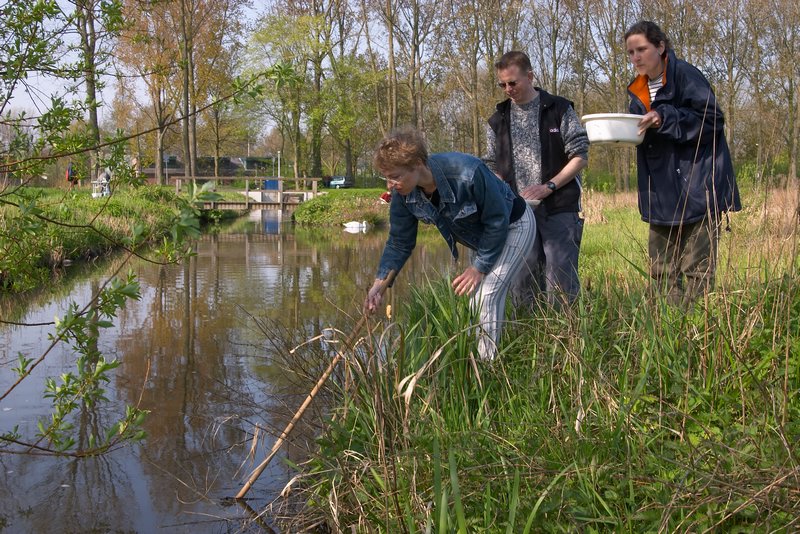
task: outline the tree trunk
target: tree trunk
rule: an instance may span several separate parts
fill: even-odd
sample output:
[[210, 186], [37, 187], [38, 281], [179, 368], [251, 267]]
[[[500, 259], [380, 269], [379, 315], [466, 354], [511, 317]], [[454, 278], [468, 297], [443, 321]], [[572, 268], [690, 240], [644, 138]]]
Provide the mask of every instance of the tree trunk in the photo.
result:
[[219, 161], [221, 156], [221, 152], [220, 145], [219, 141], [217, 140], [214, 146], [214, 177], [217, 178], [219, 177]]
[[796, 118], [797, 116], [797, 103], [796, 86], [793, 80], [788, 80], [789, 86], [786, 105], [788, 111], [787, 122], [788, 130], [787, 148], [789, 159], [789, 165], [785, 187], [792, 185], [797, 177], [797, 159], [798, 155], [797, 142], [799, 132]]
[[423, 129], [423, 120], [421, 106], [421, 99], [422, 81], [421, 76], [422, 62], [420, 50], [421, 49], [420, 28], [420, 8], [418, 0], [413, 0], [413, 13], [411, 57], [411, 67], [410, 71], [411, 81], [411, 95], [412, 123], [418, 129]]
[[315, 111], [310, 121], [311, 133], [311, 177], [322, 177], [322, 165], [321, 158], [322, 140], [323, 120], [318, 116], [322, 113], [321, 106], [321, 102], [322, 58], [315, 58], [314, 65], [314, 83], [313, 87], [314, 93], [312, 98]]
[[395, 63], [394, 40], [394, 7], [391, 0], [386, 0], [387, 33], [388, 63], [387, 67], [389, 79], [388, 95], [389, 105], [388, 130], [392, 130], [397, 126], [398, 104], [397, 76]]
[[345, 141], [345, 158], [346, 176], [351, 177], [355, 176], [353, 165], [353, 153], [351, 139], [348, 137]]
[[[361, 8], [363, 19], [363, 24], [367, 49], [373, 73], [377, 73], [379, 69], [375, 54], [372, 48], [372, 41], [369, 28], [370, 23], [367, 5], [365, 0], [361, 0]], [[389, 128], [385, 120], [383, 106], [384, 106], [380, 84], [374, 84], [375, 100], [380, 130], [382, 136], [386, 135]], [[388, 105], [388, 98], [386, 103]]]
[[164, 155], [163, 140], [165, 129], [160, 125], [157, 130], [156, 135], [156, 149], [155, 172], [157, 183], [162, 186], [167, 184], [164, 174]]
[[301, 159], [301, 155], [300, 138], [301, 134], [300, 125], [300, 114], [298, 110], [297, 112], [292, 112], [292, 128], [294, 137], [293, 158], [293, 175], [295, 179], [300, 178], [299, 166]]
[[479, 50], [473, 47], [473, 54], [471, 54], [470, 77], [470, 94], [468, 95], [470, 104], [471, 126], [471, 146], [472, 154], [479, 157], [482, 155], [482, 148], [481, 144], [482, 136], [482, 121], [480, 103], [481, 94], [480, 93], [480, 83], [478, 71], [478, 56]]
[[[89, 135], [96, 148], [100, 143], [100, 139], [97, 109], [98, 108], [97, 97], [96, 49], [97, 43], [93, 0], [82, 0], [76, 3], [78, 33], [81, 40], [82, 61], [84, 81], [86, 85], [86, 96], [85, 100], [88, 110], [88, 118], [87, 125]], [[96, 149], [90, 154], [89, 173], [89, 180], [93, 179], [99, 172], [99, 154]]]
[[194, 176], [191, 171], [190, 124], [189, 118], [190, 112], [190, 95], [189, 48], [189, 30], [188, 26], [186, 0], [181, 0], [181, 62], [182, 84], [182, 99], [181, 106], [183, 115], [182, 120], [182, 134], [184, 177], [187, 179]]
[[[193, 39], [190, 35], [189, 43], [187, 47], [188, 69], [189, 91], [190, 103], [189, 140], [190, 154], [189, 163], [192, 176], [197, 176], [197, 170], [197, 96], [196, 91], [194, 61]], [[190, 12], [189, 25], [190, 32], [192, 31], [194, 16]]]

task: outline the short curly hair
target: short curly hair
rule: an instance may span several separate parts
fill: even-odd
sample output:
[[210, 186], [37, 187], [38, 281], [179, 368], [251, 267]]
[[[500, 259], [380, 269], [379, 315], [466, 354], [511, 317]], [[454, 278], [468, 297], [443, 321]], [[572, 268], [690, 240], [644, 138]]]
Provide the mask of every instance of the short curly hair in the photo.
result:
[[382, 171], [394, 168], [410, 168], [418, 163], [427, 164], [428, 152], [424, 137], [418, 130], [408, 127], [395, 129], [379, 143], [375, 151], [373, 160], [376, 168]]

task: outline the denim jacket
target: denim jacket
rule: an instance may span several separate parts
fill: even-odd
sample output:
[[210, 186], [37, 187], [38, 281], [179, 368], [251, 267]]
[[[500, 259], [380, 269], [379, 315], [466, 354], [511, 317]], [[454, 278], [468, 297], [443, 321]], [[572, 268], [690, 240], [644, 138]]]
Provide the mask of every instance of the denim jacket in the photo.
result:
[[390, 231], [379, 265], [377, 279], [385, 279], [391, 269], [398, 273], [415, 247], [419, 221], [435, 225], [448, 244], [454, 258], [458, 258], [457, 242], [476, 251], [473, 265], [479, 272], [486, 273], [491, 270], [501, 253], [506, 241], [512, 207], [515, 195], [507, 184], [496, 177], [480, 159], [463, 153], [443, 153], [430, 155], [427, 164], [433, 175], [440, 198], [439, 207], [434, 206], [419, 188], [404, 196], [393, 190], [390, 208]]

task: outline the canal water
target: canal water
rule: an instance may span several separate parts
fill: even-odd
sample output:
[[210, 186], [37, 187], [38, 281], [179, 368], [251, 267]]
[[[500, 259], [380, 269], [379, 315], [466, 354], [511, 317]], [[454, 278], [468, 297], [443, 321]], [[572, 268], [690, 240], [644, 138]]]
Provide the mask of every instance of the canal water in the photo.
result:
[[[99, 348], [106, 357], [121, 361], [106, 389], [107, 404], [79, 410], [73, 422], [79, 441], [115, 421], [129, 404], [151, 411], [145, 422], [146, 439], [96, 458], [83, 459], [0, 452], [0, 533], [74, 532], [257, 532], [269, 529], [247, 521], [242, 507], [226, 505], [226, 499], [235, 496], [255, 464], [247, 459], [254, 427], [261, 427], [254, 463], [260, 463], [289, 415], [311, 388], [286, 368], [288, 350], [308, 340], [297, 352], [318, 350], [322, 341], [316, 338], [335, 329], [346, 335], [355, 323], [366, 289], [371, 285], [387, 232], [379, 230], [353, 234], [338, 229], [319, 231], [295, 229], [279, 211], [261, 211], [239, 220], [228, 228], [204, 236], [197, 244], [196, 254], [179, 265], [160, 265], [138, 259], [121, 268], [137, 273], [143, 297], [122, 309], [112, 328], [100, 330]], [[17, 380], [13, 370], [19, 353], [36, 359], [47, 351], [54, 318], [63, 315], [71, 302], [84, 305], [122, 261], [113, 259], [90, 268], [78, 268], [53, 290], [20, 302], [0, 302], [0, 318], [37, 327], [0, 325], [0, 396]], [[49, 405], [43, 398], [44, 380], [74, 369], [75, 354], [62, 343], [49, 352], [42, 363], [0, 403], [0, 434], [16, 428], [23, 440], [35, 436], [39, 419], [50, 417]], [[413, 285], [452, 272], [453, 264], [443, 240], [432, 233], [421, 241], [389, 295], [396, 309]], [[290, 447], [274, 460], [249, 493], [251, 508], [260, 511], [271, 502], [293, 474], [286, 460], [301, 460], [301, 447]]]

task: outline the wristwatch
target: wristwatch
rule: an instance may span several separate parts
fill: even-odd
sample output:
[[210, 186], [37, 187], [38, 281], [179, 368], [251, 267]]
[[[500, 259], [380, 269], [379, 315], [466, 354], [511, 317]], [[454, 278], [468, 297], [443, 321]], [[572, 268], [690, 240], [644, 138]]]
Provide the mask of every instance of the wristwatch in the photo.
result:
[[555, 192], [557, 188], [556, 184], [551, 181], [549, 181], [544, 184], [552, 191]]

